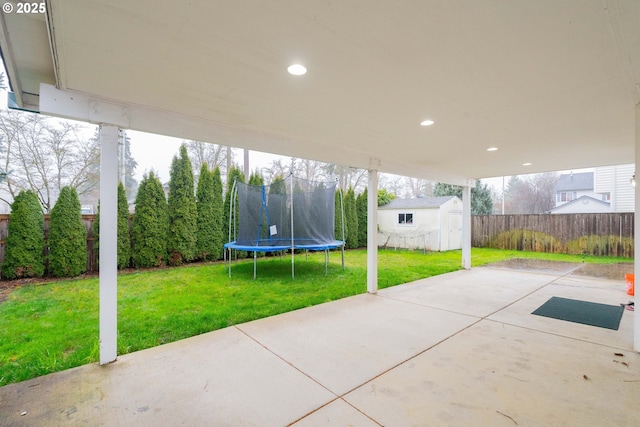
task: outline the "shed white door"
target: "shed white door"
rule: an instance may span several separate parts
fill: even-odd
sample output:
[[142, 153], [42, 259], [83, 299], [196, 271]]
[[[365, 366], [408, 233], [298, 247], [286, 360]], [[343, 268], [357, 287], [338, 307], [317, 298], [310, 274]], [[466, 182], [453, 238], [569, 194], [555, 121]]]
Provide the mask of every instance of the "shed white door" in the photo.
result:
[[448, 225], [449, 223], [448, 242], [448, 247], [442, 249], [447, 250], [460, 249], [462, 246], [462, 212], [458, 211], [453, 212], [449, 212], [449, 218]]

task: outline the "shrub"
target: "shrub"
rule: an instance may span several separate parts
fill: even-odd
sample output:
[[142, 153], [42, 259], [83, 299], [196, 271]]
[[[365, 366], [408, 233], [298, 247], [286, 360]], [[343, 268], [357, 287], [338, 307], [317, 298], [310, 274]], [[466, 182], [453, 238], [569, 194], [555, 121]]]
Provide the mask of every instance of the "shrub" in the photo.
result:
[[360, 193], [356, 199], [356, 203], [358, 223], [358, 247], [367, 247], [367, 237], [368, 203], [368, 196], [366, 190]]
[[181, 145], [180, 150], [180, 156], [174, 156], [171, 166], [168, 201], [169, 223], [169, 232], [167, 246], [170, 265], [179, 265], [186, 261], [192, 261], [196, 255], [197, 229], [197, 213], [192, 168], [185, 145]]
[[[244, 175], [238, 167], [234, 166], [229, 171], [227, 182], [227, 190], [225, 195], [224, 212], [223, 211], [224, 218], [223, 225], [225, 241], [228, 240], [230, 227], [230, 220], [231, 194], [234, 182], [236, 181], [241, 182], [245, 181]], [[234, 229], [237, 231], [239, 226], [239, 219], [238, 198], [236, 193], [234, 203], [234, 211], [233, 215], [235, 218], [235, 227], [231, 227], [231, 238], [232, 240], [236, 237], [233, 235]], [[243, 251], [235, 251], [238, 257], [243, 258], [247, 256], [247, 252]]]
[[119, 269], [127, 268], [130, 264], [131, 256], [131, 233], [129, 219], [130, 218], [128, 202], [124, 185], [120, 182], [118, 186], [117, 201], [117, 263]]
[[51, 275], [59, 277], [69, 277], [76, 276], [86, 271], [87, 257], [86, 242], [87, 232], [82, 219], [80, 202], [75, 188], [68, 186], [62, 188], [59, 196], [51, 212], [48, 241], [49, 245], [49, 268]]
[[344, 197], [341, 190], [337, 190], [335, 194], [335, 218], [334, 231], [335, 239], [338, 240], [344, 241], [347, 239], [348, 231], [348, 227], [346, 211], [346, 207]]
[[353, 188], [349, 188], [346, 194], [344, 202], [345, 206], [345, 222], [347, 223], [346, 244], [346, 248], [350, 249], [354, 249], [358, 247], [358, 221], [356, 207], [355, 194]]
[[198, 182], [196, 197], [197, 221], [197, 235], [196, 250], [198, 258], [205, 260], [210, 260], [214, 255], [216, 225], [214, 203], [214, 198], [213, 175], [209, 170], [206, 163], [203, 163], [200, 172]]
[[223, 252], [223, 246], [226, 241], [225, 236], [225, 228], [223, 223], [224, 219], [224, 213], [223, 196], [222, 191], [223, 187], [222, 185], [220, 169], [216, 166], [213, 172], [212, 176], [213, 198], [214, 218], [215, 225], [214, 234], [212, 238], [214, 242], [212, 249], [212, 259], [215, 260], [222, 258]]
[[45, 268], [44, 259], [44, 215], [36, 193], [31, 190], [19, 192], [11, 206], [11, 212], [6, 241], [6, 250], [5, 257], [2, 267], [2, 275], [10, 279], [43, 276]]
[[165, 264], [167, 252], [168, 210], [167, 203], [162, 185], [152, 171], [144, 176], [138, 190], [132, 229], [132, 264], [137, 268], [160, 266]]
[[[121, 181], [118, 186], [117, 201], [117, 263], [118, 269], [122, 269], [126, 268], [130, 265], [131, 253], [131, 233], [129, 221], [129, 212], [128, 201], [126, 197], [126, 191]], [[94, 250], [99, 262], [100, 214], [100, 204], [98, 207], [98, 213], [95, 220], [92, 225], [92, 230], [94, 237]]]
[[[236, 180], [239, 182], [245, 182], [245, 177], [241, 170], [234, 165], [230, 170], [228, 176], [227, 183], [227, 187], [225, 196], [224, 211], [224, 223], [223, 225], [228, 233], [228, 229], [230, 224], [230, 217], [231, 195], [233, 185]], [[237, 193], [234, 202], [234, 208], [235, 212], [233, 215], [235, 218], [235, 229], [237, 230], [239, 223], [238, 210], [238, 206]], [[233, 227], [231, 232], [233, 233]]]

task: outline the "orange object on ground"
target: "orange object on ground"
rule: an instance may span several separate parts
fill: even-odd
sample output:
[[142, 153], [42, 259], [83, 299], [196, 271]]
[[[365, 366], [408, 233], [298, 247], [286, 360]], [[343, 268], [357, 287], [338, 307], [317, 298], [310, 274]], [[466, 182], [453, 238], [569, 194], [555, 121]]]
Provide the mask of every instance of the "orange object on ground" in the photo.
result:
[[625, 279], [627, 286], [627, 292], [625, 292], [629, 295], [634, 296], [634, 274], [625, 274]]

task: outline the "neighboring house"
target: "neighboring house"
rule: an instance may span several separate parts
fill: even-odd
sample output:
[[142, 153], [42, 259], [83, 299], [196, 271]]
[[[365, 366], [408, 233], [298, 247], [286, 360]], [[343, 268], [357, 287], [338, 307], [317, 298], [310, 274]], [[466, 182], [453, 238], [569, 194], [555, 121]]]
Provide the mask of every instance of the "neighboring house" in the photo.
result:
[[437, 251], [443, 251], [462, 248], [462, 201], [454, 196], [444, 196], [442, 197], [424, 197], [409, 199], [395, 199], [391, 202], [378, 208], [378, 242], [379, 246], [392, 248], [419, 249]]
[[599, 200], [608, 201], [603, 199], [603, 195], [594, 192], [594, 172], [586, 172], [584, 173], [573, 173], [560, 175], [555, 187], [555, 193], [556, 199], [555, 208], [584, 196], [588, 196], [594, 199]]
[[633, 185], [631, 183], [631, 178], [635, 176], [635, 164], [620, 165], [603, 167], [598, 167], [594, 169], [594, 191], [600, 194], [603, 200], [610, 202], [611, 208], [610, 212], [634, 212], [635, 206], [635, 197]]
[[81, 214], [85, 215], [86, 214], [95, 214], [96, 212], [93, 205], [81, 205]]
[[567, 202], [548, 211], [546, 213], [556, 214], [579, 213], [604, 213], [611, 212], [610, 203], [585, 195], [583, 195], [569, 202]]

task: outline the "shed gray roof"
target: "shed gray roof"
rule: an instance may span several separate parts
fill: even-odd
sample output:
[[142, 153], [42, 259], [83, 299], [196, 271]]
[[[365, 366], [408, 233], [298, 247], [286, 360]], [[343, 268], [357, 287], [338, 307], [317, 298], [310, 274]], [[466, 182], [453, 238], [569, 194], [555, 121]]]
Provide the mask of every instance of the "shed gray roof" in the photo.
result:
[[586, 172], [584, 173], [576, 173], [566, 174], [560, 175], [555, 187], [555, 192], [562, 191], [587, 190], [594, 190], [594, 172]]
[[377, 209], [415, 209], [438, 208], [448, 201], [457, 197], [455, 196], [441, 196], [437, 197], [430, 197], [408, 198], [396, 198], [389, 203], [381, 206]]

